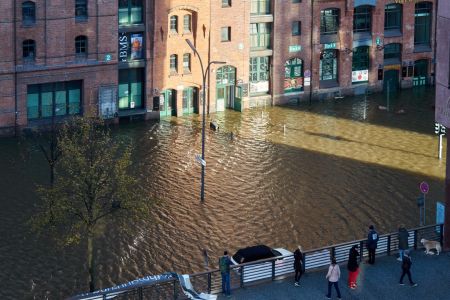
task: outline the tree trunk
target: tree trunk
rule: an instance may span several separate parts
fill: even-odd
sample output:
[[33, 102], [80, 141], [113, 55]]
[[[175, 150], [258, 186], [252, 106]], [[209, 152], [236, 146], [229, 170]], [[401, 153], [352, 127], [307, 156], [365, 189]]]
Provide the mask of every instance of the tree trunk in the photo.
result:
[[93, 238], [94, 238], [92, 233], [88, 233], [87, 247], [88, 247], [88, 261], [89, 281], [89, 288], [90, 292], [94, 292], [95, 290], [95, 274], [94, 267], [95, 269], [94, 260], [94, 255]]

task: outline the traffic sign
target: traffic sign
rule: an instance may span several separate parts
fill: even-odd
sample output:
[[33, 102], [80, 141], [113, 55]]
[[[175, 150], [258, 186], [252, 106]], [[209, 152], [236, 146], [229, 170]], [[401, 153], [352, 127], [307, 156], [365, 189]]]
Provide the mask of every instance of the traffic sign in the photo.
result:
[[429, 190], [429, 186], [428, 183], [427, 183], [424, 181], [420, 183], [420, 190], [423, 194], [427, 194]]
[[200, 154], [196, 154], [195, 157], [198, 162], [205, 167], [206, 167], [206, 161], [202, 159]]

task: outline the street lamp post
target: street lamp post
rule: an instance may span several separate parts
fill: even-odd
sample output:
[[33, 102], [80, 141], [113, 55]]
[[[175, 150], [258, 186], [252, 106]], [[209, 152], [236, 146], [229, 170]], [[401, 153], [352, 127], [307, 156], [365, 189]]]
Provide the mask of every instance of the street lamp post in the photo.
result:
[[204, 200], [204, 192], [205, 170], [205, 122], [205, 118], [206, 110], [205, 106], [206, 102], [206, 77], [209, 71], [210, 66], [213, 64], [224, 64], [227, 62], [219, 61], [213, 61], [209, 62], [205, 70], [199, 53], [195, 47], [189, 39], [186, 39], [186, 41], [189, 46], [194, 52], [197, 56], [199, 60], [201, 68], [202, 74], [202, 101], [203, 99], [202, 108], [203, 113], [202, 116], [202, 160], [201, 183], [201, 192], [200, 196], [202, 203]]

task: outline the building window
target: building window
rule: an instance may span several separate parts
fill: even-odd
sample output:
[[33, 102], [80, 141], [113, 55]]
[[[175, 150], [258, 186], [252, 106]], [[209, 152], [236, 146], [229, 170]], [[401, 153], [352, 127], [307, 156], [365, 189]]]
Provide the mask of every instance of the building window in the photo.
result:
[[141, 68], [135, 68], [129, 69], [119, 70], [119, 85], [118, 89], [119, 105], [119, 110], [143, 108], [143, 100], [144, 94], [143, 90], [144, 84], [144, 70]]
[[233, 86], [235, 83], [236, 74], [236, 70], [234, 67], [230, 66], [224, 66], [219, 68], [218, 68], [216, 72], [216, 84], [217, 86], [224, 85], [232, 84]]
[[119, 0], [119, 25], [142, 24], [143, 22], [143, 5], [142, 0]]
[[353, 27], [353, 32], [356, 33], [371, 33], [371, 7], [369, 6], [362, 6], [354, 8], [354, 12]]
[[301, 35], [301, 21], [293, 21], [292, 24], [292, 35], [294, 36]]
[[428, 2], [420, 2], [415, 4], [415, 21], [414, 38], [414, 42], [415, 46], [425, 46], [430, 47], [431, 25], [431, 21], [432, 3]]
[[338, 68], [337, 54], [337, 50], [333, 49], [329, 49], [327, 50], [323, 50], [322, 55], [321, 53], [320, 61], [319, 78], [321, 81], [328, 80], [337, 80]]
[[222, 7], [231, 7], [231, 0], [222, 0]]
[[28, 119], [33, 119], [46, 118], [55, 116], [59, 116], [80, 114], [81, 108], [81, 81], [71, 81], [69, 82], [64, 82], [30, 85], [27, 88], [27, 115]]
[[401, 44], [397, 43], [393, 43], [389, 44], [384, 45], [384, 63], [385, 65], [390, 64], [400, 64], [401, 62]]
[[173, 73], [177, 73], [178, 71], [178, 58], [176, 54], [174, 54], [170, 56], [170, 72]]
[[75, 52], [77, 56], [86, 56], [87, 54], [87, 37], [85, 36], [77, 36], [75, 39]]
[[385, 31], [397, 31], [401, 32], [402, 28], [402, 5], [400, 4], [389, 4], [385, 6], [385, 23], [384, 27]]
[[251, 23], [250, 25], [250, 29], [251, 49], [255, 50], [256, 49], [270, 49], [271, 47], [271, 42], [270, 44], [271, 36], [271, 24], [269, 23]]
[[191, 73], [191, 55], [188, 53], [187, 53], [183, 55], [183, 72], [186, 73]]
[[23, 43], [22, 47], [23, 49], [23, 59], [27, 61], [34, 61], [36, 56], [36, 44], [34, 40], [24, 40]]
[[301, 59], [297, 58], [294, 58], [286, 61], [285, 66], [284, 93], [298, 91], [303, 91], [303, 64]]
[[326, 9], [321, 11], [321, 16], [320, 31], [321, 35], [327, 35], [336, 34], [339, 30], [339, 16], [340, 12], [339, 9], [331, 8], [333, 9]]
[[191, 15], [184, 15], [183, 20], [183, 28], [185, 33], [187, 33], [191, 32]]
[[269, 0], [251, 0], [251, 14], [254, 15], [264, 15], [271, 14], [271, 1]]
[[303, 1], [299, 0], [292, 0], [292, 3], [300, 3]]
[[22, 3], [22, 22], [26, 25], [30, 25], [35, 23], [36, 18], [35, 3], [30, 1], [28, 1]]
[[178, 32], [178, 17], [176, 16], [171, 16], [170, 19], [170, 31], [175, 33]]
[[252, 94], [263, 93], [267, 93], [269, 90], [269, 57], [251, 57], [250, 60], [250, 72], [249, 76], [250, 86], [250, 93]]
[[83, 19], [87, 18], [88, 14], [87, 7], [87, 0], [75, 0], [75, 17], [78, 19]]
[[368, 70], [369, 68], [369, 61], [370, 63], [369, 54], [369, 47], [367, 46], [361, 46], [353, 49], [352, 66], [352, 71], [364, 70]]
[[231, 27], [222, 27], [221, 30], [221, 42], [224, 42], [231, 41]]

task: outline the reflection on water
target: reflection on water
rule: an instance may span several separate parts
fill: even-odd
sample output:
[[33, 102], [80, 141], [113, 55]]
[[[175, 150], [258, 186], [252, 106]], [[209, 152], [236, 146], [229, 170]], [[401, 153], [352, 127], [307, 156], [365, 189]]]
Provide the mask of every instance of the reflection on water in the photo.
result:
[[[430, 90], [402, 92], [401, 98], [391, 102], [390, 111], [379, 110], [378, 105], [385, 105], [382, 95], [342, 99], [306, 105], [249, 110], [242, 113], [231, 111], [209, 116], [218, 122], [220, 129], [216, 132], [208, 130], [206, 137], [206, 201], [202, 205], [199, 200], [200, 167], [194, 156], [201, 151], [201, 118], [197, 116], [167, 119], [157, 123], [141, 123], [122, 126], [116, 134], [128, 136], [135, 140], [139, 160], [146, 164], [145, 172], [141, 176], [150, 193], [164, 200], [153, 212], [153, 217], [136, 225], [136, 231], [126, 237], [112, 230], [98, 243], [98, 286], [106, 287], [138, 277], [167, 271], [192, 272], [204, 270], [202, 251], [207, 248], [213, 266], [224, 248], [233, 252], [239, 248], [261, 243], [293, 250], [298, 243], [306, 249], [363, 237], [369, 224], [374, 223], [381, 233], [395, 231], [400, 221], [410, 227], [418, 224], [418, 210], [414, 201], [419, 194], [418, 184], [424, 180], [430, 183], [430, 192], [427, 196], [428, 220], [433, 220], [435, 201], [443, 201], [443, 181], [446, 162], [437, 160], [437, 137], [433, 134], [434, 114]], [[1, 189], [0, 292], [1, 298], [60, 298], [86, 290], [84, 244], [75, 249], [54, 249], [48, 240], [32, 236], [24, 223], [34, 210], [33, 182], [41, 182], [47, 178], [47, 169], [40, 154], [36, 153], [33, 160], [23, 163], [16, 139], [0, 140]], [[401, 108], [405, 113], [397, 114]]]

